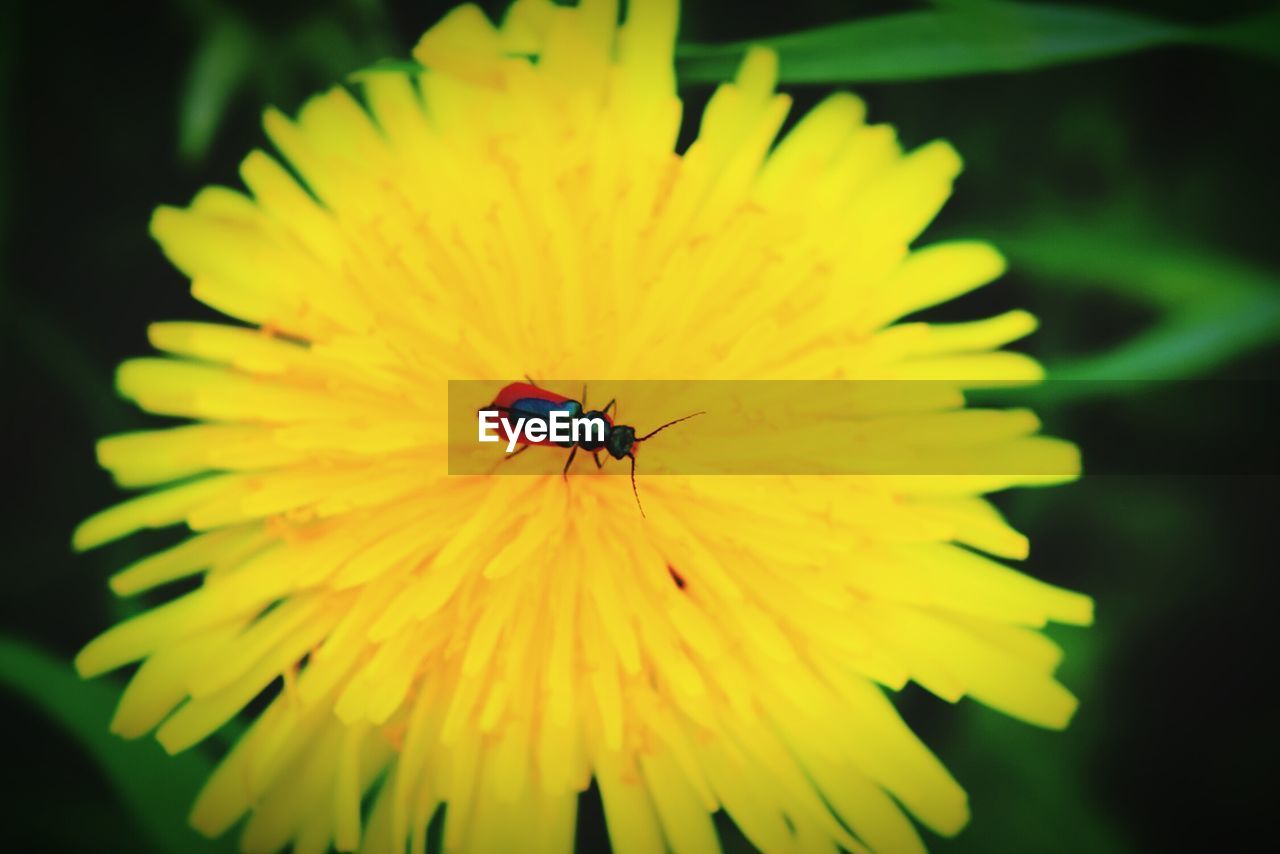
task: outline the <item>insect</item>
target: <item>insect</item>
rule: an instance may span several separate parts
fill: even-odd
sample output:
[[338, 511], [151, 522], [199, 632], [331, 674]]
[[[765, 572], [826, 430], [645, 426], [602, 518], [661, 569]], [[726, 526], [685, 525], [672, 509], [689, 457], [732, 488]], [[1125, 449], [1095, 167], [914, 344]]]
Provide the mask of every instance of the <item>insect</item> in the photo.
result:
[[[642, 436], [637, 436], [635, 427], [615, 424], [609, 413], [617, 406], [615, 398], [600, 410], [585, 410], [586, 390], [584, 385], [581, 402], [541, 388], [530, 377], [528, 383], [513, 383], [504, 387], [487, 409], [494, 410], [519, 418], [548, 421], [553, 411], [565, 412], [570, 418], [603, 423], [602, 428], [596, 427], [585, 431], [587, 437], [576, 442], [555, 442], [549, 437], [541, 441], [533, 441], [521, 434], [517, 440], [522, 447], [510, 455], [513, 457], [536, 445], [571, 448], [562, 473], [565, 479], [579, 449], [591, 453], [598, 469], [603, 467], [599, 451], [604, 450], [617, 460], [629, 458], [631, 462], [631, 482], [640, 513], [644, 515], [635, 480], [636, 452], [639, 445], [668, 427], [705, 413], [697, 412], [666, 423]], [[602, 441], [594, 437], [604, 436]]]

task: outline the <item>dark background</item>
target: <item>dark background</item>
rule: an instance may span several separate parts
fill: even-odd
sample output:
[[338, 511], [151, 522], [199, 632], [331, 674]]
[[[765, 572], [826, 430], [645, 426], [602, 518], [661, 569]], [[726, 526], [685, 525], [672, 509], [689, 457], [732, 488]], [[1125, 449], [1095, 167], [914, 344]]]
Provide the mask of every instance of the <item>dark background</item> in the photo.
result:
[[[217, 743], [176, 762], [153, 746], [121, 745], [103, 734], [118, 682], [77, 683], [65, 663], [91, 637], [139, 605], [113, 601], [104, 579], [166, 537], [139, 537], [79, 557], [67, 542], [74, 523], [119, 497], [92, 459], [95, 438], [148, 423], [114, 395], [110, 377], [118, 360], [145, 352], [148, 321], [207, 317], [145, 233], [150, 212], [159, 203], [184, 203], [205, 183], [235, 183], [239, 158], [265, 141], [257, 121], [267, 102], [293, 111], [306, 95], [381, 57], [403, 56], [446, 5], [432, 2], [188, 2], [170, 4], [20, 3], [6, 5], [0, 26], [0, 372], [6, 482], [0, 612], [5, 784], [2, 837], [10, 850], [133, 851], [165, 846], [164, 816], [179, 822]], [[958, 320], [1020, 306], [1039, 314], [1044, 328], [1025, 345], [1061, 376], [1276, 378], [1277, 329], [1267, 321], [1280, 293], [1275, 118], [1280, 65], [1208, 46], [1168, 48], [1030, 72], [854, 86], [876, 120], [894, 123], [908, 146], [949, 137], [967, 161], [955, 198], [928, 236], [988, 236], [1011, 255], [1011, 272], [999, 283], [932, 316]], [[953, 709], [912, 689], [902, 696], [903, 712], [969, 791], [975, 819], [957, 841], [929, 840], [939, 851], [1098, 851], [1231, 850], [1268, 831], [1277, 762], [1275, 704], [1275, 477], [1151, 475], [1091, 477], [1068, 487], [998, 496], [998, 502], [1034, 543], [1029, 573], [1093, 594], [1099, 605], [1095, 628], [1051, 632], [1069, 652], [1061, 676], [1083, 703], [1067, 733], [1041, 732], [966, 701]], [[1086, 454], [1116, 459], [1135, 435], [1193, 454], [1208, 444], [1254, 442], [1271, 454], [1268, 385], [1229, 419], [1097, 392], [1055, 402], [1044, 415], [1053, 432], [1077, 440]], [[693, 2], [683, 14], [682, 41], [737, 41], [915, 5], [808, 1]], [[1144, 1], [1125, 7], [1197, 25], [1238, 19], [1269, 4]], [[594, 851], [603, 837], [597, 808], [588, 803], [581, 822], [580, 847]], [[831, 87], [793, 87], [799, 113]], [[692, 85], [683, 93], [694, 116], [710, 89]]]

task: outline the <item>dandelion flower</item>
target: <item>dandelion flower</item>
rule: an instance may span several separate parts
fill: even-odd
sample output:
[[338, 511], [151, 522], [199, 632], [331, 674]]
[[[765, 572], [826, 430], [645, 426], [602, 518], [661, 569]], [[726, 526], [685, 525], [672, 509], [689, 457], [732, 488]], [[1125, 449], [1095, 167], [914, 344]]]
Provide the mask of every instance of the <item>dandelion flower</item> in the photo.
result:
[[[722, 809], [759, 849], [911, 851], [922, 847], [915, 823], [951, 835], [968, 820], [965, 792], [898, 716], [888, 694], [912, 680], [948, 702], [967, 696], [1043, 727], [1064, 727], [1076, 701], [1052, 676], [1060, 651], [1038, 631], [1048, 622], [1089, 623], [1091, 601], [1005, 567], [1029, 547], [981, 495], [1046, 477], [995, 476], [642, 478], [647, 519], [637, 513], [626, 477], [449, 476], [444, 473], [445, 381], [522, 377], [1035, 380], [1035, 362], [997, 348], [1033, 329], [1025, 312], [947, 327], [898, 320], [992, 280], [1003, 270], [996, 251], [977, 241], [908, 248], [948, 196], [961, 161], [944, 142], [903, 153], [888, 126], [865, 124], [862, 103], [847, 93], [827, 98], [778, 141], [790, 100], [775, 91], [775, 56], [755, 49], [709, 102], [692, 146], [675, 148], [682, 113], [672, 65], [678, 11], [670, 0], [630, 3], [621, 24], [616, 3], [519, 0], [496, 27], [473, 6], [459, 7], [426, 34], [413, 52], [422, 72], [371, 73], [308, 101], [294, 121], [270, 110], [264, 125], [281, 158], [255, 150], [240, 167], [246, 191], [205, 188], [187, 208], [159, 208], [151, 231], [198, 298], [232, 323], [156, 322], [149, 341], [165, 355], [123, 363], [117, 387], [146, 411], [192, 423], [102, 439], [98, 458], [122, 486], [147, 491], [84, 522], [73, 541], [84, 550], [147, 528], [186, 525], [189, 537], [120, 571], [110, 586], [128, 597], [185, 579], [199, 584], [101, 634], [76, 659], [86, 677], [138, 662], [111, 726], [126, 738], [153, 732], [170, 753], [190, 749], [255, 703], [262, 707], [193, 805], [194, 827], [213, 836], [240, 825], [245, 850], [422, 851], [427, 824], [442, 806], [444, 847], [464, 851], [571, 850], [579, 794], [596, 784], [617, 851], [718, 851], [712, 815]], [[998, 441], [1036, 432], [1023, 418], [1017, 431], [992, 423]]]

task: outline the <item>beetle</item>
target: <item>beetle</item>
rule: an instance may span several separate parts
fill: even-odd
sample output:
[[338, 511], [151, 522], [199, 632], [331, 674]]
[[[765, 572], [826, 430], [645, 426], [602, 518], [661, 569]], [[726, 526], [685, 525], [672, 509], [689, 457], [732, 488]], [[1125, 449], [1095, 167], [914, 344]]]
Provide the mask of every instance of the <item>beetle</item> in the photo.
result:
[[[604, 408], [596, 410], [585, 410], [586, 390], [584, 385], [581, 402], [538, 386], [530, 377], [527, 383], [512, 383], [504, 386], [486, 409], [499, 411], [518, 418], [548, 421], [554, 411], [563, 411], [572, 419], [604, 422], [604, 430], [585, 430], [587, 437], [579, 441], [557, 442], [551, 440], [549, 430], [546, 440], [531, 441], [524, 435], [519, 435], [516, 440], [523, 446], [508, 457], [513, 457], [536, 445], [561, 447], [571, 449], [562, 473], [565, 479], [579, 449], [591, 453], [597, 468], [603, 468], [599, 453], [602, 449], [616, 460], [627, 458], [631, 460], [631, 482], [640, 512], [644, 515], [635, 480], [636, 452], [639, 445], [668, 427], [705, 413], [700, 411], [668, 422], [642, 436], [637, 436], [633, 426], [615, 424], [609, 413], [616, 407], [616, 399], [612, 399]], [[604, 434], [603, 441], [595, 440], [594, 435]]]

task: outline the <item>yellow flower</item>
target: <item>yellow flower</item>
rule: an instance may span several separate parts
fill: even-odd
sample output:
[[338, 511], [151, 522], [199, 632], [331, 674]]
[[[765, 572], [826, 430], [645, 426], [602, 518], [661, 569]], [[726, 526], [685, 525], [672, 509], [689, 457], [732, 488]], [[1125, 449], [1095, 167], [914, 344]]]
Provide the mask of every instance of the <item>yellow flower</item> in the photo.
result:
[[1064, 727], [1076, 701], [1051, 675], [1060, 653], [1038, 630], [1048, 621], [1089, 623], [1089, 599], [1033, 580], [995, 560], [1024, 558], [1028, 545], [980, 495], [1049, 476], [641, 477], [647, 520], [637, 513], [626, 477], [445, 476], [445, 380], [519, 377], [1035, 380], [1040, 368], [1025, 356], [993, 350], [1033, 329], [1025, 312], [952, 327], [894, 321], [994, 279], [1003, 262], [985, 243], [907, 248], [948, 196], [961, 162], [945, 142], [902, 153], [889, 126], [864, 124], [862, 103], [846, 93], [829, 97], [774, 146], [790, 100], [775, 91], [775, 56], [757, 49], [708, 103], [695, 144], [675, 152], [682, 112], [672, 69], [677, 13], [673, 0], [633, 2], [621, 27], [615, 2], [519, 0], [496, 29], [473, 6], [455, 9], [416, 46], [423, 74], [366, 73], [361, 103], [340, 87], [309, 101], [295, 121], [268, 111], [265, 129], [290, 166], [254, 151], [240, 169], [250, 194], [209, 187], [187, 209], [159, 208], [151, 229], [198, 299], [241, 323], [154, 323], [149, 338], [167, 356], [124, 363], [118, 389], [147, 411], [196, 423], [103, 439], [98, 456], [122, 486], [151, 490], [84, 522], [73, 540], [83, 550], [146, 528], [186, 524], [193, 536], [116, 574], [111, 588], [129, 596], [196, 575], [200, 585], [115, 627], [85, 647], [76, 664], [86, 677], [140, 661], [111, 726], [127, 738], [152, 732], [171, 753], [199, 743], [265, 692], [271, 699], [199, 795], [191, 820], [201, 832], [218, 835], [242, 820], [245, 849], [422, 850], [426, 824], [442, 804], [446, 848], [473, 851], [571, 850], [578, 796], [595, 780], [618, 851], [717, 851], [711, 814], [722, 808], [760, 849], [918, 850], [922, 846], [907, 813], [940, 834], [956, 833], [968, 818], [964, 791], [903, 723], [884, 691], [913, 680], [949, 702], [966, 695], [1042, 726]]

